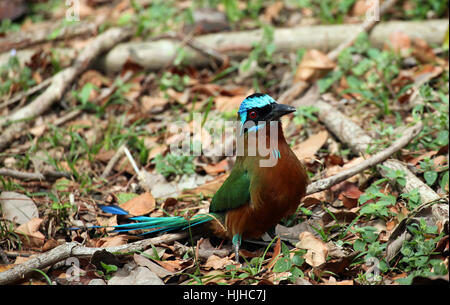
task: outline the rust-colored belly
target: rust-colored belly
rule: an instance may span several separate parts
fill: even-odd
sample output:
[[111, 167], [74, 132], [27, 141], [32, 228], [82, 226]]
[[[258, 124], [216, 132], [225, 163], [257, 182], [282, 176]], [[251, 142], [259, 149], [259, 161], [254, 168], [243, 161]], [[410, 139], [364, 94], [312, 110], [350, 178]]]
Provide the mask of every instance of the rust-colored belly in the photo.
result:
[[281, 157], [276, 166], [269, 168], [264, 168], [258, 169], [257, 183], [252, 183], [250, 195], [251, 199], [249, 203], [227, 212], [225, 218], [224, 223], [226, 231], [217, 222], [213, 221], [213, 229], [218, 236], [230, 238], [236, 234], [240, 234], [244, 239], [249, 238], [258, 238], [275, 225], [284, 217], [291, 215], [295, 212], [302, 198], [305, 194], [308, 181], [307, 173], [303, 166], [290, 149], [281, 150]]

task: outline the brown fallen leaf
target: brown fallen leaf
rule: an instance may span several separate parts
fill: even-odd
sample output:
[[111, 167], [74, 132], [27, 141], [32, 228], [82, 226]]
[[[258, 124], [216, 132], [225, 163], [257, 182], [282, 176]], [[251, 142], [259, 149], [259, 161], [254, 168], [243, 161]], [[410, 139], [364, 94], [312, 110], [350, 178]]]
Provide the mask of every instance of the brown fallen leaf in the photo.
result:
[[151, 148], [150, 153], [149, 151], [147, 162], [151, 161], [154, 158], [158, 155], [161, 154], [165, 154], [163, 153], [167, 150], [168, 146], [164, 144], [160, 145], [158, 145]]
[[59, 245], [58, 241], [52, 238], [52, 239], [47, 240], [43, 246], [42, 249], [43, 252], [46, 252], [54, 248]]
[[[364, 161], [366, 159], [363, 157], [357, 157], [348, 162], [342, 166], [337, 165], [329, 167], [326, 170], [325, 177], [330, 177], [342, 171], [352, 167]], [[347, 179], [347, 181], [352, 182], [356, 182], [358, 178], [357, 175], [356, 175], [351, 178]], [[366, 158], [370, 157], [367, 154]]]
[[121, 234], [122, 235], [111, 236], [103, 237], [96, 241], [95, 247], [102, 247], [104, 248], [109, 247], [118, 246], [126, 244], [129, 238], [129, 236]]
[[408, 35], [407, 36], [404, 32], [398, 31], [394, 31], [396, 32], [392, 32], [389, 36], [389, 42], [386, 46], [386, 48], [391, 48], [395, 51], [398, 52], [403, 55], [404, 54], [406, 55], [409, 50], [411, 47], [411, 41]]
[[131, 215], [136, 216], [141, 216], [147, 214], [151, 212], [155, 209], [155, 200], [153, 196], [152, 196], [150, 192], [146, 192], [120, 205], [120, 207], [129, 212]]
[[96, 160], [102, 162], [106, 163], [115, 155], [115, 151], [114, 150], [110, 150], [106, 151], [102, 148], [99, 152], [95, 157]]
[[29, 130], [31, 134], [38, 138], [43, 135], [43, 134], [46, 130], [47, 129], [47, 125], [46, 124], [42, 124], [37, 126], [36, 126]]
[[327, 195], [328, 190], [327, 190], [316, 193], [314, 193], [303, 198], [302, 201], [304, 205], [304, 207], [309, 207], [318, 204], [322, 202], [326, 202], [327, 200]]
[[347, 209], [351, 209], [357, 206], [359, 197], [363, 194], [355, 184], [347, 181], [344, 181], [343, 185], [340, 188], [341, 192], [338, 197], [343, 203], [344, 205]]
[[299, 160], [302, 160], [306, 158], [312, 158], [315, 154], [325, 143], [328, 137], [328, 132], [325, 130], [311, 136], [305, 141], [294, 146], [293, 150]]
[[15, 259], [14, 264], [14, 265], [18, 265], [23, 263], [33, 258], [34, 257], [29, 257], [19, 256]]
[[225, 112], [234, 110], [238, 110], [242, 101], [246, 98], [247, 95], [237, 95], [232, 97], [226, 96], [219, 96], [215, 98], [215, 101], [216, 109], [221, 112]]
[[168, 103], [167, 99], [163, 98], [163, 97], [143, 96], [141, 99], [141, 103], [142, 109], [144, 113], [155, 113], [163, 110], [164, 108]]
[[135, 253], [134, 255], [134, 259], [136, 263], [140, 266], [146, 267], [151, 271], [155, 273], [158, 277], [162, 278], [173, 275], [174, 273], [167, 270], [155, 263], [149, 259], [141, 255]]
[[26, 223], [21, 225], [13, 231], [20, 234], [25, 236], [21, 236], [21, 239], [24, 244], [30, 247], [42, 247], [45, 241], [45, 237], [39, 230], [40, 226], [44, 219], [37, 218], [33, 218]]
[[136, 174], [133, 167], [129, 161], [130, 160], [126, 157], [128, 156], [123, 156], [120, 160], [120, 161], [115, 164], [114, 169], [115, 171], [120, 172], [124, 171], [129, 174], [132, 175]]
[[[0, 264], [0, 273], [8, 270], [12, 268], [16, 267], [16, 264]], [[16, 259], [17, 261], [17, 258]]]
[[171, 272], [179, 272], [193, 265], [193, 261], [191, 260], [162, 260], [161, 261], [157, 261], [155, 262], [167, 270]]
[[434, 51], [425, 40], [419, 38], [415, 38], [412, 43], [413, 49], [413, 56], [423, 63], [433, 62], [437, 62], [439, 65], [443, 66], [445, 65], [445, 61], [437, 56]]
[[206, 183], [194, 189], [188, 189], [183, 191], [183, 194], [202, 194], [205, 196], [209, 196], [214, 195], [228, 177], [230, 175], [227, 173], [222, 175], [218, 176], [213, 180]]
[[327, 282], [323, 283], [320, 284], [323, 285], [354, 285], [354, 284], [353, 280], [348, 280], [338, 281], [332, 276], [330, 276], [329, 280]]
[[201, 238], [198, 243], [197, 252], [199, 258], [207, 260], [210, 256], [215, 255], [219, 257], [225, 257], [229, 255], [232, 252], [230, 247], [222, 247], [219, 249], [213, 246], [207, 237], [206, 239]]
[[272, 257], [267, 266], [267, 269], [270, 270], [275, 264], [278, 260], [279, 259], [279, 255], [281, 252], [281, 240], [279, 237], [277, 240], [274, 248]]
[[271, 4], [272, 5], [267, 6], [264, 12], [263, 18], [265, 22], [271, 23], [273, 19], [277, 18], [280, 12], [284, 6], [284, 3], [281, 1], [277, 1]]
[[210, 164], [204, 167], [204, 171], [205, 170], [207, 174], [215, 176], [221, 173], [226, 172], [229, 168], [228, 163], [228, 159], [225, 159], [215, 164]]
[[295, 82], [302, 81], [311, 82], [321, 77], [333, 69], [336, 65], [327, 55], [318, 50], [312, 49], [307, 52], [303, 57], [302, 60], [298, 66], [295, 76]]
[[206, 269], [211, 269], [217, 270], [225, 268], [225, 266], [230, 265], [231, 265], [235, 262], [234, 261], [227, 257], [223, 257], [223, 258], [220, 257], [215, 255], [211, 255], [203, 266]]
[[81, 88], [88, 83], [90, 83], [97, 87], [97, 88], [101, 88], [103, 84], [104, 85], [109, 86], [111, 83], [111, 81], [96, 70], [88, 70], [81, 75], [78, 82], [79, 88]]
[[352, 15], [355, 16], [364, 16], [369, 8], [369, 6], [367, 0], [357, 0], [353, 6], [352, 11]]
[[302, 249], [308, 250], [304, 257], [307, 264], [313, 267], [317, 267], [321, 265], [326, 262], [326, 258], [328, 253], [328, 248], [325, 242], [317, 238], [311, 233], [306, 231], [299, 234], [299, 241], [296, 245], [296, 247]]
[[429, 158], [437, 154], [437, 151], [429, 151], [425, 153], [408, 161], [408, 163], [415, 165], [416, 165], [421, 161], [428, 157]]

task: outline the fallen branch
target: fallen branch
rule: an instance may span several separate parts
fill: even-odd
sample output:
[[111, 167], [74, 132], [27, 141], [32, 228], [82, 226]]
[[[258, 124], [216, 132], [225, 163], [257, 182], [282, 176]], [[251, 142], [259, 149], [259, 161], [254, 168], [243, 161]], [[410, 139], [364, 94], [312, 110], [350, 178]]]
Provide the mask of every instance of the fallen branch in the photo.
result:
[[31, 180], [40, 180], [38, 181], [46, 180], [64, 178], [62, 177], [70, 179], [71, 178], [71, 174], [70, 173], [55, 171], [46, 171], [42, 173], [31, 173], [18, 171], [4, 168], [0, 168], [0, 176], [4, 176], [11, 177], [16, 179]]
[[[342, 25], [322, 25], [275, 29], [273, 42], [276, 48], [276, 52], [294, 52], [301, 48], [314, 49], [325, 51], [336, 48], [344, 42], [348, 42], [349, 38], [359, 34], [365, 24], [346, 24]], [[98, 64], [108, 73], [117, 72], [121, 70], [124, 63], [130, 58], [135, 62], [146, 69], [153, 70], [161, 69], [171, 62], [179, 49], [180, 42], [172, 39], [163, 39], [156, 41], [123, 43], [116, 46], [104, 56]], [[448, 20], [431, 20], [429, 21], [395, 21], [382, 23], [375, 26], [369, 38], [372, 46], [379, 47], [383, 46], [392, 32], [400, 30], [412, 38], [421, 38], [429, 44], [441, 44], [448, 26]], [[253, 31], [230, 32], [202, 35], [196, 37], [195, 41], [231, 58], [239, 59], [248, 55], [254, 44], [260, 42], [263, 34], [262, 30], [251, 30]], [[209, 63], [209, 56], [190, 47], [185, 47], [185, 61], [194, 66], [201, 66]]]
[[[369, 144], [375, 142], [362, 128], [351, 120], [337, 109], [318, 97], [319, 93], [315, 85], [314, 90], [309, 92], [315, 93], [318, 96], [309, 96], [307, 99], [303, 98], [298, 99], [293, 103], [297, 106], [302, 105], [310, 105], [312, 104], [319, 109], [318, 116], [319, 120], [343, 143], [349, 146], [354, 153], [361, 154], [365, 154]], [[408, 192], [414, 188], [418, 188], [423, 202], [440, 198], [432, 189], [427, 186], [403, 165], [400, 169], [405, 172], [408, 188], [404, 190]], [[381, 164], [389, 168], [397, 169], [391, 161], [386, 161]], [[385, 174], [385, 172], [381, 172], [381, 174]]]
[[[91, 63], [95, 58], [121, 41], [130, 37], [133, 33], [132, 29], [124, 28], [112, 28], [96, 37], [90, 44], [83, 49], [71, 67], [67, 68], [53, 76], [51, 85], [40, 95], [29, 104], [16, 112], [5, 118], [0, 118], [0, 127], [7, 123], [34, 117], [42, 114], [56, 101], [60, 100], [67, 88], [75, 79], [78, 75], [88, 68]], [[9, 130], [15, 128], [14, 125], [5, 130], [0, 139], [0, 151], [17, 135]]]
[[5, 271], [0, 273], [0, 285], [11, 284], [28, 276], [33, 272], [33, 269], [43, 269], [49, 266], [53, 265], [70, 257], [88, 257], [93, 255], [97, 251], [101, 251], [105, 250], [112, 253], [120, 252], [124, 254], [135, 251], [142, 251], [152, 245], [158, 245], [164, 243], [170, 243], [187, 237], [189, 233], [185, 232], [180, 233], [167, 234], [157, 237], [146, 239], [131, 243], [114, 247], [100, 248], [93, 248], [85, 247], [75, 242], [66, 243], [55, 248], [47, 252], [30, 259], [25, 262]]
[[374, 143], [374, 140], [358, 125], [337, 109], [321, 98], [318, 91], [317, 85], [316, 84], [308, 90], [308, 98], [295, 100], [292, 104], [293, 106], [297, 107], [301, 105], [313, 105], [319, 109], [318, 116], [319, 120], [335, 135], [339, 138], [341, 142], [349, 146], [355, 154], [365, 153], [370, 143]]
[[424, 125], [420, 122], [415, 125], [407, 129], [403, 134], [401, 138], [394, 142], [391, 146], [384, 150], [376, 154], [362, 162], [350, 168], [328, 178], [322, 179], [312, 183], [308, 186], [307, 191], [307, 195], [325, 190], [336, 184], [345, 180], [357, 174], [386, 160], [391, 156], [404, 147], [416, 136], [417, 136], [422, 129]]

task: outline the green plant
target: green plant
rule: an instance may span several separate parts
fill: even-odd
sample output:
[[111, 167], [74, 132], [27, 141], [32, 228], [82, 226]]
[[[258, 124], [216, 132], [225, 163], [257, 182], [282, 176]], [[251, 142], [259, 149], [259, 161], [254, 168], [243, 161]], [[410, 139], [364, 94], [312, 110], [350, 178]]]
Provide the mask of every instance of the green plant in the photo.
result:
[[382, 193], [380, 189], [377, 185], [373, 184], [366, 189], [364, 194], [359, 197], [358, 201], [360, 205], [363, 205], [360, 211], [361, 215], [375, 216], [376, 217], [385, 218], [389, 216], [391, 212], [389, 211], [388, 206], [394, 205], [396, 202], [396, 197], [392, 195]]
[[253, 48], [248, 57], [240, 63], [239, 68], [241, 73], [249, 71], [252, 67], [254, 65], [258, 66], [259, 64], [270, 61], [274, 52], [276, 47], [273, 42], [274, 38], [274, 28], [271, 26], [266, 24], [262, 24], [262, 31], [263, 31], [261, 40], [253, 45]]
[[410, 211], [412, 211], [419, 206], [422, 202], [421, 203], [420, 193], [418, 188], [416, 188], [407, 193], [403, 193], [400, 195], [403, 199], [407, 200], [407, 209]]
[[164, 157], [160, 154], [158, 154], [151, 163], [156, 165], [155, 166], [156, 171], [166, 177], [173, 176], [177, 176], [185, 174], [191, 174], [195, 173], [195, 167], [193, 163], [194, 156], [188, 156], [172, 154], [168, 154]]
[[285, 243], [281, 242], [281, 251], [280, 256], [276, 262], [273, 268], [273, 272], [277, 273], [286, 272], [290, 272], [290, 274], [287, 278], [291, 283], [295, 283], [297, 278], [301, 278], [305, 276], [300, 268], [303, 264], [305, 260], [304, 260], [303, 256], [306, 254], [306, 250], [298, 250], [294, 251], [291, 258], [291, 252]]
[[53, 285], [52, 281], [51, 280], [45, 272], [39, 269], [33, 268], [30, 269], [36, 272], [37, 272], [42, 275], [48, 284], [49, 285]]
[[319, 118], [315, 117], [317, 112], [318, 114], [319, 110], [317, 107], [311, 106], [301, 106], [299, 107], [298, 107], [296, 113], [295, 111], [294, 123], [302, 126], [310, 123], [311, 122], [317, 122]]
[[445, 185], [448, 184], [448, 165], [444, 167], [438, 168], [437, 167], [434, 163], [429, 157], [425, 157], [424, 160], [419, 162], [420, 167], [419, 171], [422, 172], [426, 183], [430, 186], [434, 185], [437, 180], [438, 182], [438, 177], [440, 172], [442, 172], [441, 177], [441, 186], [444, 190]]
[[290, 0], [289, 3], [296, 6], [300, 8], [308, 8], [312, 10], [315, 16], [316, 16], [320, 19], [322, 23], [334, 24], [335, 23], [342, 23], [344, 18], [353, 5], [357, 0], [342, 0], [338, 1], [334, 0], [325, 0], [321, 1], [307, 0]]
[[421, 87], [419, 92], [423, 102], [417, 105], [413, 108], [411, 113], [414, 120], [423, 122], [424, 127], [417, 137], [406, 147], [413, 151], [418, 149], [421, 146], [428, 150], [439, 150], [440, 148], [449, 144], [449, 110], [448, 85], [444, 85], [448, 83], [448, 71], [443, 73], [440, 79], [437, 81], [435, 86], [439, 88], [437, 92], [430, 85], [424, 85]]
[[107, 264], [101, 261], [100, 263], [103, 270], [97, 270], [97, 272], [100, 276], [104, 276], [106, 280], [109, 280], [112, 276], [112, 274], [118, 270], [118, 266], [114, 265]]
[[[137, 25], [136, 35], [145, 37], [148, 36], [155, 36], [173, 29], [174, 25], [179, 25], [183, 22], [192, 23], [193, 19], [191, 9], [188, 9], [180, 11], [176, 9], [175, 1], [171, 0], [168, 1], [164, 0], [158, 0], [154, 1], [151, 1], [149, 6], [144, 9], [142, 5], [135, 1], [130, 2], [137, 13], [135, 22]], [[120, 22], [124, 22], [131, 19], [130, 15], [121, 18]]]
[[30, 68], [21, 65], [18, 58], [14, 53], [16, 52], [13, 50], [13, 54], [9, 57], [8, 62], [4, 65], [0, 67], [0, 96], [13, 93], [17, 91], [25, 90], [36, 84], [35, 83]]
[[444, 17], [446, 12], [448, 9], [448, 1], [434, 0], [411, 0], [409, 8], [405, 12], [406, 18], [420, 19], [418, 20], [424, 19], [428, 19], [430, 15], [433, 18], [437, 18]]
[[415, 276], [420, 276], [446, 275], [448, 271], [442, 260], [430, 258], [432, 255], [437, 253], [434, 252], [437, 243], [443, 236], [443, 234], [438, 234], [438, 230], [437, 226], [428, 226], [426, 222], [423, 218], [417, 223], [413, 223], [407, 227], [408, 231], [414, 236], [411, 240], [405, 240], [400, 251], [402, 257], [398, 262], [396, 268], [401, 270], [401, 271], [409, 273], [406, 278], [398, 279], [397, 281], [402, 284], [410, 284]]
[[0, 34], [5, 34], [9, 32], [16, 32], [20, 30], [20, 25], [12, 22], [11, 21], [10, 19], [5, 19], [0, 22]]
[[14, 231], [15, 227], [13, 223], [5, 219], [1, 218], [0, 219], [0, 247], [4, 248], [5, 249], [17, 249], [15, 248], [21, 249], [21, 245], [22, 243], [20, 238]]
[[[404, 187], [406, 184], [406, 180], [404, 171], [390, 168], [383, 165], [379, 165], [385, 172], [385, 177], [389, 179], [393, 182], [396, 183], [402, 187]], [[377, 181], [378, 184], [385, 181], [385, 179], [381, 179]]]
[[332, 71], [318, 82], [320, 92], [324, 93], [345, 76], [346, 89], [338, 91], [339, 95], [350, 94], [362, 102], [361, 106], [365, 104], [372, 104], [379, 108], [382, 114], [387, 115], [391, 113], [391, 105], [393, 100], [397, 99], [401, 92], [394, 92], [391, 83], [399, 74], [401, 63], [401, 57], [396, 53], [390, 50], [385, 50], [381, 51], [370, 46], [367, 34], [365, 33], [359, 35], [354, 45], [342, 51], [338, 56], [338, 68]]
[[170, 88], [172, 88], [180, 92], [184, 90], [187, 85], [188, 85], [190, 80], [189, 76], [185, 75], [181, 76], [177, 74], [173, 74], [170, 72], [164, 72], [159, 82], [159, 84], [160, 90], [164, 91]]

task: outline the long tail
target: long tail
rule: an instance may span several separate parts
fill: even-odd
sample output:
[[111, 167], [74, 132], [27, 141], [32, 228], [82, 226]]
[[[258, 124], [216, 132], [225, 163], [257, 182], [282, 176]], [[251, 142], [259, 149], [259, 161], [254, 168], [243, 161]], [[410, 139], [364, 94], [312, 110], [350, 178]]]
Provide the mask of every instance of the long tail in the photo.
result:
[[[212, 220], [215, 218], [208, 214], [200, 214], [188, 219], [181, 216], [165, 217], [152, 217], [140, 216], [128, 218], [139, 222], [136, 223], [122, 224], [121, 225], [113, 226], [115, 232], [125, 232], [133, 230], [150, 230], [141, 234], [142, 235], [151, 233], [172, 231], [177, 230], [183, 230]], [[119, 215], [128, 215], [128, 212], [117, 206], [98, 205], [102, 210], [104, 212]], [[90, 228], [100, 228], [103, 226], [94, 226]]]

